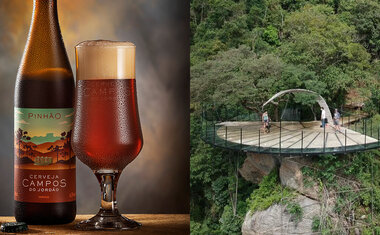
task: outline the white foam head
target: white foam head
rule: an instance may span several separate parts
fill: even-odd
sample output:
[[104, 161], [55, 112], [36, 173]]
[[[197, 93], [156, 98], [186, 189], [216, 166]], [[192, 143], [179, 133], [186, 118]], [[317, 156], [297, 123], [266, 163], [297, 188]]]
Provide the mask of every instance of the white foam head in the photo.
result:
[[84, 41], [78, 44], [76, 47], [96, 46], [99, 47], [134, 47], [136, 46], [132, 43], [127, 41], [119, 41], [101, 40], [87, 40], [89, 41]]
[[75, 47], [76, 55], [77, 80], [111, 79], [135, 79], [135, 52], [136, 48], [134, 44], [130, 42], [126, 42], [102, 40], [91, 40], [82, 42]]

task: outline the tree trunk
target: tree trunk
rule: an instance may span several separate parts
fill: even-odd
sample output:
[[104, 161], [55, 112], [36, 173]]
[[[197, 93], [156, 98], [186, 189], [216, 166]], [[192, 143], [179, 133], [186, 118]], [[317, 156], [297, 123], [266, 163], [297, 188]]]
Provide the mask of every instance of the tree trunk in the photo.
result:
[[310, 108], [312, 112], [314, 119], [314, 121], [317, 121], [316, 115], [313, 109], [313, 106], [310, 106]]

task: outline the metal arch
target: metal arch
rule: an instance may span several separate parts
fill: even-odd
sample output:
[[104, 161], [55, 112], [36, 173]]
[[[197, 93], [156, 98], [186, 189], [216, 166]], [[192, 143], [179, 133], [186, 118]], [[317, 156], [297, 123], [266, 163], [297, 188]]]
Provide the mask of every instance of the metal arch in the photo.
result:
[[328, 106], [325, 100], [322, 96], [315, 92], [310, 90], [302, 89], [288, 89], [290, 90], [286, 90], [279, 92], [273, 96], [267, 101], [262, 105], [262, 110], [268, 103], [273, 102], [273, 100], [284, 95], [288, 93], [308, 93], [316, 95], [316, 102], [320, 105], [318, 106], [323, 107], [326, 113], [326, 118], [327, 118], [329, 123], [333, 123], [332, 115]]

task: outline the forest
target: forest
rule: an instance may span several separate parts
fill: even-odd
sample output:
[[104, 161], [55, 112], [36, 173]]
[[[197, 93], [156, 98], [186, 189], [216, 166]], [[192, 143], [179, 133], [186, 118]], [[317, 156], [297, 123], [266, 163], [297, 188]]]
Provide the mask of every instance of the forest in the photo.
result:
[[[238, 107], [259, 113], [261, 105], [272, 96], [282, 90], [297, 88], [312, 90], [323, 96], [330, 107], [339, 109], [344, 114], [360, 111], [372, 119], [375, 125], [380, 125], [379, 109], [380, 105], [380, 2], [372, 0], [191, 0], [191, 81], [191, 160], [190, 184], [191, 190], [191, 234], [241, 234], [242, 225], [247, 212], [263, 211], [275, 203], [279, 203], [279, 192], [280, 184], [276, 170], [268, 175], [260, 182], [252, 183], [239, 176], [236, 214], [231, 201], [231, 194], [235, 189], [235, 179], [233, 163], [238, 154], [240, 167], [244, 161], [244, 154], [213, 147], [201, 140], [202, 108], [207, 104], [211, 104], [215, 107]], [[301, 169], [306, 177], [332, 189], [344, 186], [336, 184], [336, 175], [354, 179], [364, 185], [372, 184], [370, 170], [374, 176], [374, 192], [370, 195], [365, 192], [361, 192], [353, 210], [373, 226], [360, 229], [361, 234], [380, 234], [380, 171], [380, 153], [377, 149], [370, 151], [340, 155], [320, 155], [312, 158], [313, 165], [325, 168], [323, 172], [313, 172], [307, 169]], [[314, 113], [318, 112], [315, 100], [302, 94], [292, 97], [291, 104], [302, 106], [305, 112]], [[313, 231], [331, 235], [331, 221], [321, 222], [321, 218], [313, 218]], [[302, 210], [296, 205], [290, 203], [286, 206], [295, 219], [302, 219]], [[334, 213], [345, 213], [340, 207], [333, 207]], [[367, 216], [371, 206], [374, 214]], [[371, 196], [374, 200], [374, 205], [370, 205]], [[309, 118], [315, 118], [318, 114], [313, 114]], [[294, 192], [285, 190], [290, 195]]]

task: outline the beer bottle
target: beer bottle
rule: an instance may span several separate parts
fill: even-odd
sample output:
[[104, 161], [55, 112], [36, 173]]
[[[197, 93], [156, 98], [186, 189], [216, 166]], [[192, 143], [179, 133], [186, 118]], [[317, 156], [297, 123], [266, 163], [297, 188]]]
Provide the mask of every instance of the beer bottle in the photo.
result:
[[58, 19], [56, 0], [34, 0], [33, 16], [28, 38], [17, 76], [15, 91], [14, 124], [14, 182], [15, 216], [17, 221], [32, 224], [59, 224], [68, 223], [74, 220], [76, 213], [75, 157], [70, 145], [73, 119], [73, 105], [74, 79], [61, 34]]

